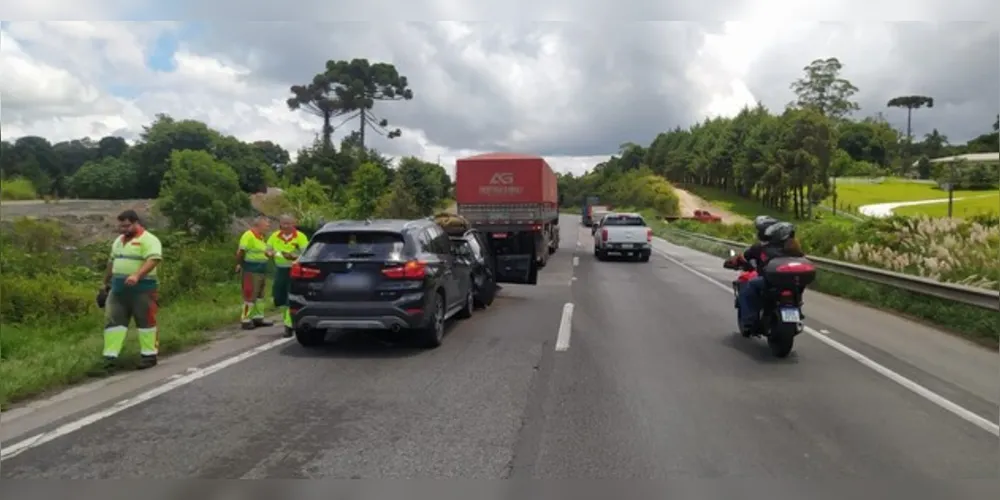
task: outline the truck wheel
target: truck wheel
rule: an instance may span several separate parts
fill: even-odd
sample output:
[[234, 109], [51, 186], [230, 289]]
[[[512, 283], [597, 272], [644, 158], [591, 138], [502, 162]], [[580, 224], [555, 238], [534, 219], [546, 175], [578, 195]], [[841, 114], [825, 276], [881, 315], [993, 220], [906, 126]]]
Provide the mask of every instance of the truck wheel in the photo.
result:
[[649, 262], [650, 258], [650, 253], [648, 252], [643, 252], [645, 253], [641, 253], [638, 259], [641, 262]]
[[605, 251], [597, 249], [595, 249], [595, 255], [596, 257], [599, 261], [603, 261], [607, 259], [607, 255]]
[[548, 252], [550, 255], [556, 253], [557, 249], [557, 247], [549, 247], [548, 250]]

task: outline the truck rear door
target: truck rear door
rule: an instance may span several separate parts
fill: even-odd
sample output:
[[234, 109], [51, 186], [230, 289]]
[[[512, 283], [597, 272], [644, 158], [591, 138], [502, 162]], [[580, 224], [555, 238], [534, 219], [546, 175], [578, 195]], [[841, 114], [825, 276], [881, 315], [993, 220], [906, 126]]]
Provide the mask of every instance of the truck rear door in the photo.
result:
[[484, 233], [487, 244], [486, 248], [490, 254], [495, 264], [495, 275], [497, 283], [536, 285], [538, 270], [534, 240], [534, 234], [529, 232], [515, 232], [499, 233]]

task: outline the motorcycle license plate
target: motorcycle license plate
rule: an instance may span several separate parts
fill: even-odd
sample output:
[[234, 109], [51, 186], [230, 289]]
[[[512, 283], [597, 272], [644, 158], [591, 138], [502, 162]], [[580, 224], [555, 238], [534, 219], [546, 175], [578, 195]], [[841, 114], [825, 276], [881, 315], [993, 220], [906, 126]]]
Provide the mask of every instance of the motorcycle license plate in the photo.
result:
[[801, 321], [800, 315], [800, 311], [796, 308], [781, 308], [780, 311], [782, 321], [788, 323], [797, 323]]

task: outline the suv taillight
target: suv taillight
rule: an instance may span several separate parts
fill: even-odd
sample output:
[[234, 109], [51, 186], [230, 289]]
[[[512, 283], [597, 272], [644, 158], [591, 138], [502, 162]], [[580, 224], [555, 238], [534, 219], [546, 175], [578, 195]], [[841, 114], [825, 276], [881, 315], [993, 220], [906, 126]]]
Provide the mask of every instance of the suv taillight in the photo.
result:
[[602, 242], [607, 242], [609, 234], [607, 229], [606, 228], [601, 230], [601, 234]]
[[651, 243], [653, 238], [653, 232], [651, 228], [647, 228], [647, 242]]
[[304, 266], [296, 261], [290, 269], [290, 277], [293, 279], [310, 279], [318, 277], [321, 273], [319, 269]]
[[416, 260], [412, 260], [401, 265], [383, 269], [382, 271], [383, 275], [390, 279], [423, 279], [426, 275], [426, 262]]

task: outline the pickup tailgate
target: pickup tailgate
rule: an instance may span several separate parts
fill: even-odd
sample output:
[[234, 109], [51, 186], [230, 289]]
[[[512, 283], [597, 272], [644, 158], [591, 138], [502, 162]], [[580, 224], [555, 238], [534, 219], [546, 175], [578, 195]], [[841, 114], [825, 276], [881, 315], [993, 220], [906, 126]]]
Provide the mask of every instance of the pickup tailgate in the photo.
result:
[[604, 227], [608, 232], [607, 242], [616, 244], [627, 243], [647, 243], [647, 228], [644, 226], [616, 226], [610, 225]]

